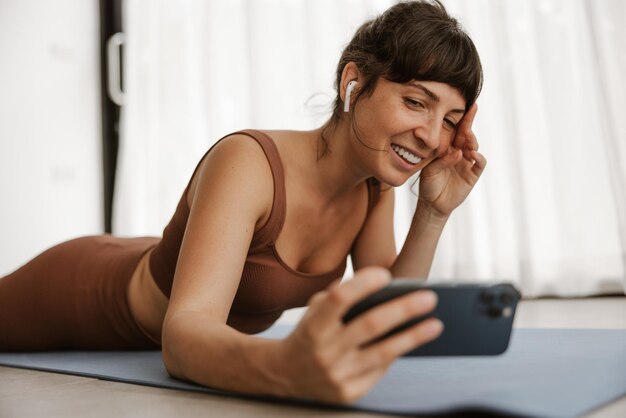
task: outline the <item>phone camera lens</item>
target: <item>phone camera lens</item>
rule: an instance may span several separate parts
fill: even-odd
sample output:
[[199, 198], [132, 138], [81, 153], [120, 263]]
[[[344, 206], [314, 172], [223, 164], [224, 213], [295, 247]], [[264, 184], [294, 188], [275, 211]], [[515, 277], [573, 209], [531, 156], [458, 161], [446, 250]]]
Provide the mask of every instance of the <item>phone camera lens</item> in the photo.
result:
[[487, 313], [489, 317], [496, 318], [500, 317], [502, 314], [502, 309], [496, 306], [492, 306], [487, 309]]
[[493, 303], [494, 299], [494, 294], [489, 291], [483, 291], [480, 296], [482, 302], [486, 304], [490, 304]]
[[510, 292], [503, 292], [500, 296], [500, 302], [506, 305], [511, 304], [514, 300], [514, 295]]

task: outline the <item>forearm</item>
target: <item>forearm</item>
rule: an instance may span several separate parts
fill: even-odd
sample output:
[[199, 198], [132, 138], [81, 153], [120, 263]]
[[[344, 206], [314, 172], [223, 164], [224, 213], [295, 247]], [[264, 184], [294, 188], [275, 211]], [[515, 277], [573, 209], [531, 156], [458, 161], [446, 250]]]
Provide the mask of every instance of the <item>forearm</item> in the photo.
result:
[[197, 313], [180, 313], [169, 320], [163, 334], [163, 357], [168, 372], [174, 377], [195, 382], [205, 386], [233, 391], [256, 394], [287, 395], [288, 384], [277, 369], [276, 354], [280, 341], [265, 339], [243, 334], [225, 324], [214, 321], [208, 321], [205, 315]]
[[424, 278], [428, 277], [438, 242], [444, 227], [449, 216], [442, 215], [431, 209], [426, 205], [418, 201], [417, 208], [404, 244], [391, 269], [393, 277]]

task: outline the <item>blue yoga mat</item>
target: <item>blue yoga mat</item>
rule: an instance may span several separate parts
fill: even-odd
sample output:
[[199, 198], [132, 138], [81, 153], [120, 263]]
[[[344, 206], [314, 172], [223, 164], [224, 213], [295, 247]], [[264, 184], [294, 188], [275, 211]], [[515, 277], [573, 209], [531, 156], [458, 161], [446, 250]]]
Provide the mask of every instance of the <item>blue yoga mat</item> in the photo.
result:
[[[508, 352], [497, 357], [431, 357], [398, 359], [383, 378], [368, 395], [349, 406], [337, 407], [385, 413], [420, 415], [434, 415], [467, 412], [486, 412], [511, 416], [553, 418], [578, 417], [626, 394], [626, 330], [576, 329], [514, 329]], [[151, 386], [310, 405], [320, 405], [312, 401], [297, 399], [281, 399], [244, 395], [207, 388], [170, 378], [163, 367], [160, 351], [125, 352], [103, 351], [62, 351], [35, 353], [0, 353], [0, 365], [56, 372]], [[271, 338], [281, 338], [290, 331], [290, 327], [276, 326], [260, 335]]]

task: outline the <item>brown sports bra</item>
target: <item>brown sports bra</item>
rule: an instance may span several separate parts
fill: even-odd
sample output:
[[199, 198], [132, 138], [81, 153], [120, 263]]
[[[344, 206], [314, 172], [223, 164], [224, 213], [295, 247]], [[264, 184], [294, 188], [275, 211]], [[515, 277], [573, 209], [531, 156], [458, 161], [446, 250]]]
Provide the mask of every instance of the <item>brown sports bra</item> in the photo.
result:
[[[246, 135], [257, 141], [264, 151], [272, 172], [274, 187], [273, 206], [268, 220], [253, 236], [244, 267], [239, 286], [229, 314], [228, 324], [243, 332], [254, 333], [264, 330], [276, 321], [284, 310], [305, 305], [311, 295], [325, 288], [334, 280], [342, 277], [345, 271], [347, 254], [341, 263], [331, 271], [323, 274], [310, 274], [297, 271], [287, 265], [276, 251], [275, 244], [283, 226], [286, 212], [286, 199], [283, 167], [278, 150], [272, 139], [261, 131], [245, 130], [224, 136], [220, 141], [231, 135], [240, 134]], [[190, 211], [187, 198], [190, 181], [180, 200], [171, 220], [164, 230], [162, 239], [152, 251], [149, 262], [150, 270], [155, 282], [164, 294], [169, 297], [171, 290], [178, 256]], [[378, 200], [380, 191], [380, 183], [372, 178], [367, 181], [368, 189], [368, 215]], [[194, 172], [198, 170], [203, 157]]]

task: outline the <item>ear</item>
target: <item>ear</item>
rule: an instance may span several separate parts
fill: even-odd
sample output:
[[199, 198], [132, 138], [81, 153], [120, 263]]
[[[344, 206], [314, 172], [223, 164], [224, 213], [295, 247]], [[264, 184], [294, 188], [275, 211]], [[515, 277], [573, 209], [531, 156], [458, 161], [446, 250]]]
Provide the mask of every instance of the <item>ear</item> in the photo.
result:
[[[338, 87], [341, 100], [345, 103], [345, 98], [347, 86], [349, 82], [355, 80], [358, 84], [360, 81], [360, 72], [358, 68], [354, 62], [350, 62], [345, 65], [342, 74], [340, 84]], [[358, 86], [352, 91], [352, 95], [358, 90]]]

